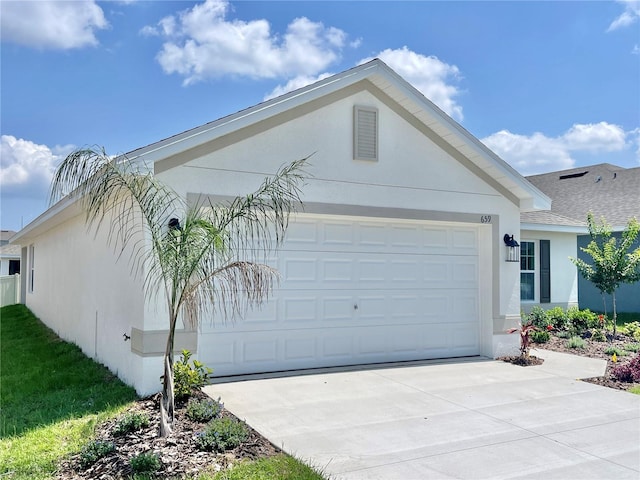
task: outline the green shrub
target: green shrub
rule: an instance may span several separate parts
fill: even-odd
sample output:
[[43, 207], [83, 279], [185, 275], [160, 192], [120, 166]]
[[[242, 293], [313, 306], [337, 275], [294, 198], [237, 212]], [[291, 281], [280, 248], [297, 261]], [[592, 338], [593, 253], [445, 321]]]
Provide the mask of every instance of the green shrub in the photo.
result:
[[584, 348], [585, 346], [585, 342], [581, 337], [577, 336], [573, 336], [568, 340], [567, 344], [568, 348]]
[[161, 463], [159, 455], [152, 452], [145, 452], [131, 458], [130, 463], [132, 470], [135, 474], [139, 474], [152, 473], [158, 471], [161, 467]]
[[612, 355], [614, 354], [619, 357], [623, 356], [627, 354], [625, 351], [613, 346], [608, 346], [604, 351], [604, 353], [608, 355]]
[[558, 338], [566, 339], [571, 337], [572, 336], [570, 332], [568, 331], [556, 331], [555, 334]]
[[113, 431], [113, 435], [119, 436], [134, 432], [149, 426], [149, 417], [145, 413], [137, 412], [131, 412], [125, 414], [117, 421]]
[[630, 336], [639, 341], [640, 341], [640, 322], [634, 321], [635, 322], [630, 322], [622, 325], [618, 327], [618, 332], [622, 334]]
[[548, 324], [547, 319], [546, 313], [542, 308], [538, 306], [534, 306], [531, 310], [527, 317], [526, 323], [531, 324], [535, 327], [542, 330], [546, 330]]
[[115, 445], [110, 442], [98, 440], [93, 440], [82, 449], [80, 453], [80, 463], [83, 468], [86, 468], [107, 455], [115, 451]]
[[530, 334], [531, 335], [531, 339], [534, 343], [541, 344], [548, 342], [550, 339], [550, 334], [549, 332], [545, 330], [540, 330], [542, 331], [535, 331]]
[[576, 307], [571, 307], [567, 312], [570, 327], [578, 334], [584, 333], [587, 329], [599, 327], [599, 320], [597, 315], [589, 310], [590, 309], [581, 310]]
[[569, 319], [567, 314], [563, 308], [559, 307], [554, 307], [546, 312], [547, 322], [557, 330], [565, 330], [569, 325]]
[[176, 399], [184, 399], [190, 397], [194, 389], [199, 389], [206, 385], [210, 374], [212, 373], [212, 369], [205, 367], [200, 361], [193, 360], [191, 366], [189, 363], [192, 353], [187, 350], [183, 350], [180, 360], [174, 364], [174, 384], [175, 392], [174, 394]]
[[196, 422], [205, 423], [219, 416], [222, 410], [223, 405], [218, 398], [218, 401], [210, 399], [190, 399], [186, 408], [186, 413], [187, 417]]
[[200, 450], [222, 452], [232, 449], [238, 446], [248, 438], [249, 431], [245, 423], [229, 417], [213, 419], [205, 428], [204, 431], [199, 433], [196, 438], [196, 445]]
[[596, 329], [598, 328], [591, 330], [591, 340], [599, 342], [605, 342], [607, 339], [605, 334], [602, 329]]
[[623, 347], [624, 350], [627, 351], [631, 352], [636, 353], [640, 351], [640, 343], [631, 343], [629, 344], [625, 344]]

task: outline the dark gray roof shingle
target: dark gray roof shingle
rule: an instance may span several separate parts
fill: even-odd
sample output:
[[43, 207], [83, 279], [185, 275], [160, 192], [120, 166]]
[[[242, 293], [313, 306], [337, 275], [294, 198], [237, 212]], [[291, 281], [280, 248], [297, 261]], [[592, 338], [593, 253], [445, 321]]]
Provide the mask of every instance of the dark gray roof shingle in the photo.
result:
[[[527, 180], [552, 199], [551, 213], [585, 224], [588, 211], [592, 211], [597, 221], [603, 216], [607, 223], [614, 227], [625, 226], [630, 218], [634, 217], [640, 220], [640, 167], [630, 168], [624, 168], [604, 163], [596, 165], [575, 168], [568, 170], [554, 172], [526, 177]], [[537, 223], [563, 224], [553, 222], [553, 218], [549, 217], [546, 221], [535, 221], [535, 216], [525, 220], [527, 214], [522, 214], [522, 222]], [[545, 220], [541, 215], [540, 220]]]

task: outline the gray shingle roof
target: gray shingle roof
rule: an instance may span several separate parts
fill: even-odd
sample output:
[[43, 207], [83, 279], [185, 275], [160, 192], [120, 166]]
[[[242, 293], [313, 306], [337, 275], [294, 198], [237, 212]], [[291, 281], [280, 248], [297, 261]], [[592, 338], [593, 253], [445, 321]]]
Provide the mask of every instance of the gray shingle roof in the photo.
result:
[[[536, 187], [552, 199], [552, 205], [550, 213], [576, 221], [585, 223], [588, 211], [592, 211], [596, 219], [604, 217], [607, 223], [615, 227], [624, 226], [632, 216], [640, 220], [640, 167], [630, 168], [624, 168], [605, 163], [526, 177]], [[560, 223], [554, 223], [552, 217], [544, 218], [541, 215], [538, 222], [533, 215], [527, 221], [524, 213], [521, 221], [531, 223], [546, 223], [564, 225]]]
[[18, 258], [21, 254], [21, 247], [20, 245], [16, 245], [10, 244], [12, 245], [6, 245], [0, 246], [0, 256], [7, 257], [17, 256]]
[[586, 226], [586, 221], [579, 221], [553, 213], [550, 211], [534, 211], [532, 212], [525, 212], [521, 213], [521, 223], [542, 224], [564, 226], [577, 226], [582, 227]]

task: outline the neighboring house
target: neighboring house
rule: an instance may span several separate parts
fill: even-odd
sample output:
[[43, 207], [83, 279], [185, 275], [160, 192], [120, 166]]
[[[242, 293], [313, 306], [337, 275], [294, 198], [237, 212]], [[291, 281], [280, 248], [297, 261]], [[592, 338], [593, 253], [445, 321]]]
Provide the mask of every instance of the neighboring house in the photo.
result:
[[21, 249], [19, 245], [9, 245], [9, 241], [16, 233], [15, 231], [7, 230], [0, 230], [0, 276], [13, 275], [20, 272]]
[[[197, 332], [179, 330], [175, 349], [189, 348], [219, 376], [382, 362], [481, 355], [491, 357], [517, 352], [519, 337], [505, 332], [520, 322], [519, 264], [507, 261], [504, 235], [519, 235], [521, 211], [551, 208], [549, 199], [381, 61], [375, 60], [308, 86], [129, 153], [129, 160], [148, 164], [158, 178], [190, 200], [204, 195], [216, 200], [249, 193], [285, 163], [313, 154], [303, 195], [304, 211], [292, 218], [286, 241], [272, 262], [281, 271], [281, 283], [265, 306], [230, 324], [207, 318]], [[15, 239], [25, 247], [26, 304], [51, 328], [106, 365], [143, 394], [158, 391], [168, 324], [162, 296], [144, 299], [141, 280], [132, 278], [129, 265], [104, 245], [107, 231], [89, 235], [76, 200], [66, 197], [24, 228]]]
[[[590, 210], [598, 222], [603, 217], [618, 237], [632, 216], [640, 221], [640, 167], [626, 169], [606, 163], [527, 177], [528, 180], [552, 200], [551, 212], [528, 212], [521, 215], [521, 238], [525, 242], [521, 250], [523, 255], [522, 268], [522, 295], [523, 309], [528, 310], [533, 304], [541, 304], [546, 307], [558, 304], [564, 306], [566, 299], [570, 305], [579, 303], [580, 308], [603, 311], [603, 303], [601, 293], [579, 274], [568, 257], [579, 257], [591, 263], [592, 258], [579, 249], [591, 242], [586, 227], [586, 216]], [[640, 284], [622, 285], [616, 293], [618, 311], [640, 312]], [[533, 250], [535, 259], [529, 266], [524, 257], [530, 246]], [[546, 268], [547, 263], [544, 257], [551, 251], [551, 266]], [[607, 298], [607, 310], [611, 312], [611, 299]], [[528, 266], [535, 267], [529, 271]], [[550, 290], [551, 295], [545, 295]]]

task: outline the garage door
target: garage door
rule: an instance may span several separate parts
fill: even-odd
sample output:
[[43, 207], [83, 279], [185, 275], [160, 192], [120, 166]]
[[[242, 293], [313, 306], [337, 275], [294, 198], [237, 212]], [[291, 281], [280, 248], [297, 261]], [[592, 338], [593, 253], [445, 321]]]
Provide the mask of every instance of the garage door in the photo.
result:
[[285, 244], [274, 261], [281, 274], [280, 284], [271, 299], [260, 310], [251, 312], [243, 319], [224, 325], [218, 323], [202, 325], [198, 346], [199, 358], [214, 369], [215, 376], [320, 367], [475, 355], [479, 354], [478, 243], [477, 228], [469, 226], [428, 222], [384, 220], [306, 215], [291, 223]]

